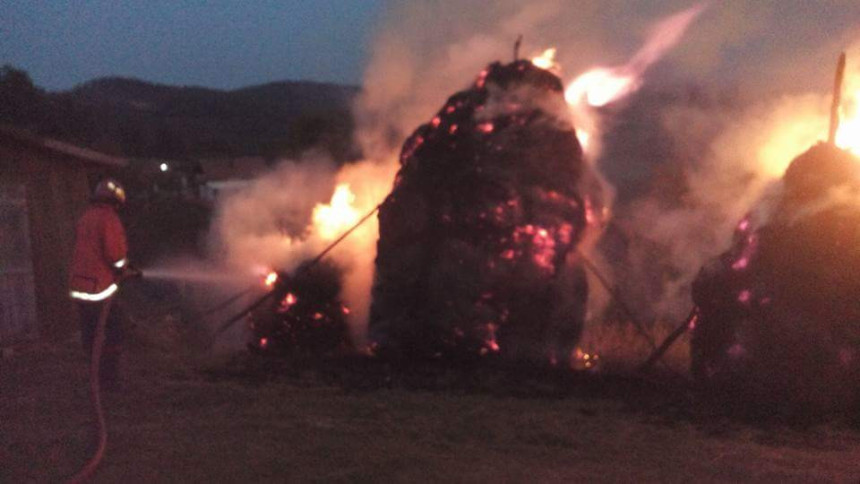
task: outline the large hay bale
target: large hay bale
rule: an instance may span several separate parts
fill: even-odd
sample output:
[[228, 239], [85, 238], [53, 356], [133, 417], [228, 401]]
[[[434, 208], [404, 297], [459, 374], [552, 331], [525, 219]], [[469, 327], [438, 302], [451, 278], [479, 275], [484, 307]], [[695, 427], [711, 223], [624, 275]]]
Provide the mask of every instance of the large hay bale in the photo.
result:
[[543, 361], [548, 357], [566, 358], [578, 341], [584, 316], [587, 287], [582, 267], [565, 261], [575, 248], [584, 230], [586, 203], [577, 186], [583, 174], [583, 153], [567, 114], [561, 82], [555, 75], [524, 60], [505, 65], [495, 63], [489, 66], [469, 89], [453, 94], [431, 121], [419, 127], [404, 143], [395, 186], [379, 212], [380, 233], [369, 335], [379, 352], [418, 358], [492, 354]]
[[759, 226], [748, 216], [738, 226], [732, 248], [702, 269], [694, 284], [693, 297], [701, 312], [692, 339], [692, 373], [700, 382], [745, 401], [806, 408], [837, 408], [856, 404], [860, 391], [860, 238], [860, 159], [831, 145], [819, 144], [795, 159], [784, 174], [782, 193], [773, 203], [767, 221]]

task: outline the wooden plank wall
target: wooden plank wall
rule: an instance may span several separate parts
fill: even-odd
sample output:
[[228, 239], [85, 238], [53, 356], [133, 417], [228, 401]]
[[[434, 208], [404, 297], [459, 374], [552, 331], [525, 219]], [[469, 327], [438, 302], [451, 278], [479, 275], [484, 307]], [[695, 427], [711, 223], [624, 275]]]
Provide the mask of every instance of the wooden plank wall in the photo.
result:
[[0, 258], [0, 347], [22, 340], [30, 339], [38, 336], [38, 322], [36, 317], [34, 279], [33, 274], [30, 241], [29, 216], [26, 204], [25, 187], [23, 183], [14, 183], [4, 177], [0, 181]]
[[31, 244], [36, 297], [36, 305], [40, 336], [50, 340], [64, 339], [78, 329], [76, 309], [68, 296], [68, 267], [74, 240], [74, 228], [76, 220], [86, 205], [90, 191], [88, 180], [95, 173], [106, 171], [102, 166], [86, 163], [69, 156], [23, 144], [8, 143], [0, 148], [0, 175], [25, 183], [30, 217]]

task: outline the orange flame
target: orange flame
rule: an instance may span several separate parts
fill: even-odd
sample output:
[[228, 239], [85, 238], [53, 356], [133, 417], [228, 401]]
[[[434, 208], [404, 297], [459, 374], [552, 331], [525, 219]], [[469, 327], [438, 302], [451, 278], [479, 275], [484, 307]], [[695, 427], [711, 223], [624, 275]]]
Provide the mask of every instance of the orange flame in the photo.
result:
[[843, 95], [843, 101], [841, 111], [841, 119], [839, 128], [836, 134], [835, 142], [838, 147], [852, 152], [856, 154], [860, 154], [860, 111], [860, 80], [860, 76], [855, 75], [848, 78], [848, 84], [847, 95]]
[[641, 84], [641, 80], [631, 73], [625, 73], [625, 68], [603, 68], [599, 67], [590, 70], [577, 77], [565, 90], [565, 98], [569, 104], [579, 104], [584, 102], [593, 107], [601, 107], [619, 99], [638, 89]]
[[630, 95], [641, 87], [643, 73], [677, 43], [690, 25], [705, 8], [705, 4], [700, 4], [668, 17], [654, 25], [645, 43], [625, 65], [610, 67], [599, 66], [588, 70], [577, 77], [567, 85], [564, 95], [573, 116], [578, 138], [583, 148], [589, 156], [594, 156], [599, 149], [600, 139], [599, 121], [592, 108], [604, 106]]
[[320, 237], [325, 240], [332, 240], [340, 235], [358, 221], [360, 217], [360, 212], [352, 205], [355, 201], [355, 196], [351, 190], [349, 183], [342, 183], [337, 186], [329, 204], [319, 204], [314, 208], [312, 216], [313, 224]]
[[585, 72], [570, 83], [565, 92], [565, 97], [569, 104], [580, 104], [584, 102], [593, 107], [600, 107], [622, 98], [636, 91], [641, 85], [641, 77], [647, 69], [670, 49], [675, 46], [691, 23], [704, 9], [704, 4], [700, 4], [664, 19], [654, 26], [646, 42], [626, 65], [614, 67], [596, 67]]
[[539, 55], [531, 59], [532, 64], [537, 67], [546, 70], [555, 71], [559, 70], [559, 66], [555, 59], [557, 48], [552, 47], [547, 49]]
[[265, 278], [264, 283], [267, 287], [271, 287], [272, 286], [276, 283], [278, 279], [278, 275], [276, 272], [272, 271], [267, 274]]
[[853, 117], [853, 118], [843, 121], [836, 135], [836, 144], [841, 148], [852, 152], [856, 154], [860, 152], [860, 117]]

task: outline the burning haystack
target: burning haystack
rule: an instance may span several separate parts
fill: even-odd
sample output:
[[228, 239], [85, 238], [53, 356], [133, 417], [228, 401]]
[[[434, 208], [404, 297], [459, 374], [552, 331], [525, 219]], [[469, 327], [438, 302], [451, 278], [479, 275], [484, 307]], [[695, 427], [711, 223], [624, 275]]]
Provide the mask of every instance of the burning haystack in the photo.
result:
[[583, 270], [575, 261], [575, 249], [586, 225], [586, 200], [580, 194], [579, 183], [584, 173], [583, 152], [568, 114], [560, 79], [524, 59], [505, 65], [496, 62], [483, 71], [471, 87], [450, 97], [432, 121], [419, 127], [404, 143], [394, 188], [380, 209], [378, 251], [369, 336], [379, 352], [410, 358], [456, 357], [493, 354], [534, 361], [567, 360], [581, 334], [588, 288]]
[[351, 348], [346, 316], [350, 311], [340, 300], [342, 271], [329, 261], [316, 264], [306, 264], [299, 267], [293, 274], [271, 272], [266, 282], [272, 292], [266, 304], [251, 313], [249, 323], [254, 335], [251, 348], [277, 355], [312, 357], [331, 355]]
[[766, 206], [743, 219], [736, 228], [734, 246], [702, 269], [694, 284], [693, 297], [701, 312], [693, 330], [692, 349], [692, 372], [698, 380], [748, 401], [821, 407], [843, 406], [858, 402], [860, 393], [860, 215], [860, 159], [829, 144], [821, 143], [794, 160], [785, 173], [781, 192]]

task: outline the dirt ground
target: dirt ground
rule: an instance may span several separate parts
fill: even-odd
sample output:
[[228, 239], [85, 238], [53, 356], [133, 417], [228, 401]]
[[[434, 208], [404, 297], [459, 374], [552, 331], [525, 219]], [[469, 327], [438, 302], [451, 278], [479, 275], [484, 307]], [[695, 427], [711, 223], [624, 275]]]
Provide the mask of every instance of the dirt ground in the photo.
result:
[[[583, 480], [594, 482], [857, 482], [860, 478], [860, 429], [847, 418], [802, 425], [745, 421], [700, 404], [693, 392], [677, 381], [599, 377], [550, 379], [529, 373], [512, 374], [481, 369], [471, 373], [417, 370], [405, 376], [377, 362], [355, 359], [317, 366], [262, 368], [252, 359], [202, 360], [184, 355], [180, 345], [144, 340], [133, 341], [128, 357], [123, 391], [105, 396], [109, 430], [108, 451], [94, 482], [553, 482]], [[86, 362], [76, 341], [61, 344], [25, 346], [0, 362], [0, 482], [58, 482], [74, 473], [87, 459], [93, 424], [88, 401]]]

